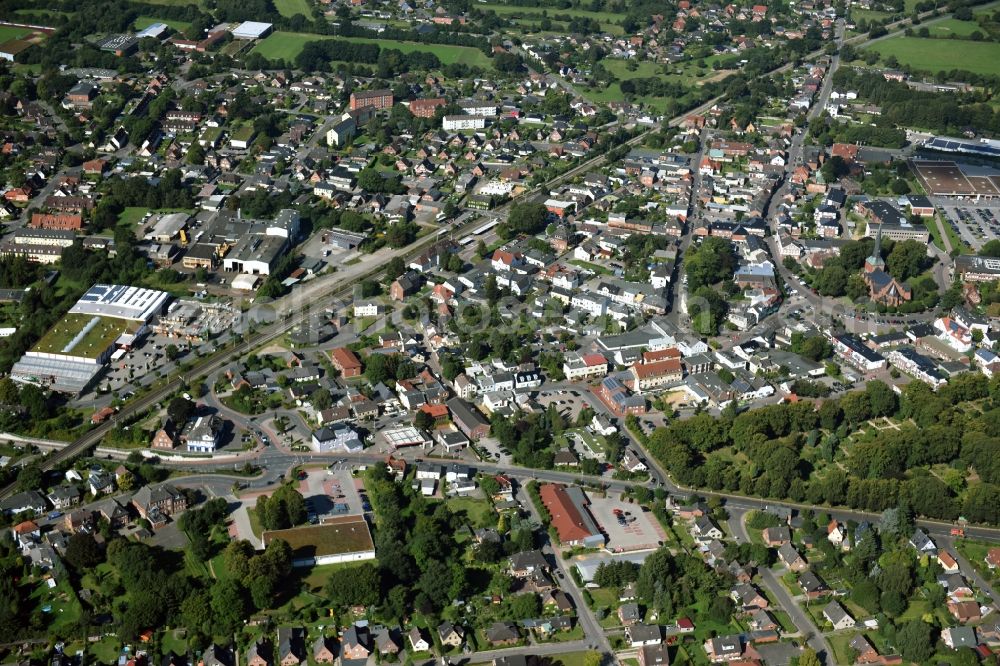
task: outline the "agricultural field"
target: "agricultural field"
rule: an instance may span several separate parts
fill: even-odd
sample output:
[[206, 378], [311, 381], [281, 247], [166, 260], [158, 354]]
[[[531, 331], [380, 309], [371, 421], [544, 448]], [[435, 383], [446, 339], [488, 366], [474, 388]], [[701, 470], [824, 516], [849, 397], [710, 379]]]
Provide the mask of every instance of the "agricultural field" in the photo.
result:
[[482, 51], [470, 47], [430, 44], [352, 37], [327, 37], [309, 33], [297, 33], [278, 31], [258, 43], [254, 51], [269, 59], [279, 59], [291, 62], [299, 54], [306, 43], [317, 40], [328, 39], [339, 39], [355, 43], [376, 44], [383, 48], [398, 49], [404, 53], [421, 52], [435, 53], [444, 65], [459, 62], [484, 68], [491, 68], [491, 61]]
[[176, 31], [181, 32], [186, 31], [190, 26], [190, 22], [146, 16], [139, 16], [134, 23], [135, 30], [142, 30], [155, 23], [162, 23], [167, 25]]
[[297, 14], [300, 14], [308, 18], [311, 14], [309, 4], [307, 0], [275, 0], [274, 4], [279, 13], [283, 16], [289, 18]]
[[878, 42], [869, 48], [877, 52], [883, 57], [894, 56], [902, 65], [906, 65], [914, 69], [935, 73], [939, 71], [966, 70], [977, 74], [992, 75], [1000, 75], [1000, 44], [988, 42], [977, 42], [962, 40], [951, 40], [929, 39], [914, 37], [897, 36]]

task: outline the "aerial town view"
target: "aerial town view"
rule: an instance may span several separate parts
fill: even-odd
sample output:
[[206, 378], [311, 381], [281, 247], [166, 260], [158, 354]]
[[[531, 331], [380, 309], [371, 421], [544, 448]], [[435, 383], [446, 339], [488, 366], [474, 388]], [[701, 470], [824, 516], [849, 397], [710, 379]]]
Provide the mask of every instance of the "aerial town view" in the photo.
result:
[[852, 666], [1000, 664], [1000, 0], [0, 0], [0, 665], [23, 666]]

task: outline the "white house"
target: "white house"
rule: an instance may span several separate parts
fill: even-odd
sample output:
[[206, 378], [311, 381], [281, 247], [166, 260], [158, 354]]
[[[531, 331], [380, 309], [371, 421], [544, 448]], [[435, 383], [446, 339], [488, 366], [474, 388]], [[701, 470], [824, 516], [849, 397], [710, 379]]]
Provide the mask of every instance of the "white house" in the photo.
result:
[[442, 117], [442, 128], [447, 131], [458, 131], [482, 129], [486, 127], [486, 118], [479, 115], [451, 115]]
[[377, 302], [373, 301], [367, 301], [369, 302], [355, 303], [354, 308], [354, 317], [372, 317], [379, 316], [383, 310], [383, 306]]

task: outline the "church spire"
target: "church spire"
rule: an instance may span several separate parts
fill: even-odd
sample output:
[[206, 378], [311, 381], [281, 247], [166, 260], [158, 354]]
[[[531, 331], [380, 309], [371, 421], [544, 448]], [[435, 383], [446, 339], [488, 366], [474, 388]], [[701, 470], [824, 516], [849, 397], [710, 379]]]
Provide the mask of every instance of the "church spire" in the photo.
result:
[[869, 273], [878, 268], [882, 268], [884, 265], [884, 261], [881, 256], [882, 225], [880, 221], [876, 234], [875, 241], [871, 255], [866, 260], [865, 270]]

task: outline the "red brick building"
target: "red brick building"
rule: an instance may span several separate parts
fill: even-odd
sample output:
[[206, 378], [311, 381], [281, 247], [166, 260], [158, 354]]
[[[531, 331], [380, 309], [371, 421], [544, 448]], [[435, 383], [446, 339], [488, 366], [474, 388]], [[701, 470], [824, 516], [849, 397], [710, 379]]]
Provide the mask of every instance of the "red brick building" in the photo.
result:
[[361, 375], [363, 366], [360, 360], [354, 352], [344, 347], [338, 347], [331, 351], [330, 355], [332, 364], [340, 372], [342, 377], [347, 378], [357, 377]]
[[78, 231], [82, 229], [83, 223], [82, 216], [78, 214], [51, 214], [33, 213], [29, 227], [33, 228], [67, 230]]
[[437, 109], [446, 105], [446, 100], [443, 98], [432, 98], [428, 99], [421, 99], [413, 100], [409, 105], [409, 110], [414, 116], [424, 118], [433, 118]]
[[391, 108], [394, 102], [392, 91], [387, 89], [382, 90], [377, 90], [357, 92], [352, 93], [350, 97], [350, 110], [356, 110], [367, 107], [373, 107], [379, 110]]

